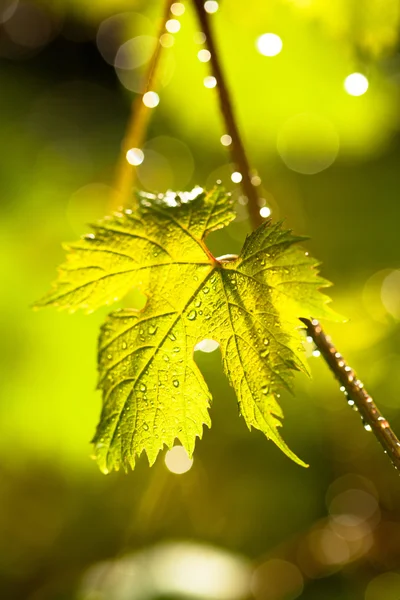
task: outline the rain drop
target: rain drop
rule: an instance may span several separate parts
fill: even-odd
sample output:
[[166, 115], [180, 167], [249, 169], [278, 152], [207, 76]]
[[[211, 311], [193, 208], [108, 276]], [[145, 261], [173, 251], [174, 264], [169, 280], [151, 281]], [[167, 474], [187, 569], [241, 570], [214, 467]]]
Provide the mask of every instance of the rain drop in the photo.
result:
[[180, 385], [178, 380], [176, 379], [174, 380], [173, 381], [174, 388], [175, 386], [176, 388], [180, 386], [178, 385]]
[[158, 328], [157, 326], [151, 325], [148, 330], [148, 331], [150, 335], [154, 335], [156, 332]]
[[191, 320], [191, 321], [195, 319], [197, 315], [197, 311], [195, 310], [191, 310], [188, 314], [188, 316], [187, 314], [189, 320]]

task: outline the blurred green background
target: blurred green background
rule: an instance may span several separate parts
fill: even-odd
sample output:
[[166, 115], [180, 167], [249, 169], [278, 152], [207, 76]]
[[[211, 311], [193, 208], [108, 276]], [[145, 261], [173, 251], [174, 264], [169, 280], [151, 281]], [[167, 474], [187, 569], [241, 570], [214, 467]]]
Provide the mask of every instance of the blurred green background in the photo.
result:
[[[0, 0], [0, 163], [2, 292], [0, 296], [1, 357], [0, 484], [0, 598], [7, 600], [130, 600], [174, 598], [282, 600], [400, 600], [400, 478], [372, 435], [364, 431], [359, 416], [350, 410], [329, 371], [306, 343], [314, 378], [297, 377], [295, 397], [281, 395], [286, 417], [282, 433], [292, 449], [311, 466], [307, 471], [293, 464], [258, 432], [249, 433], [238, 413], [235, 397], [222, 374], [219, 350], [195, 354], [213, 394], [212, 427], [197, 444], [192, 468], [182, 475], [171, 472], [161, 455], [151, 470], [143, 456], [134, 473], [102, 475], [92, 460], [90, 443], [100, 411], [101, 397], [96, 390], [96, 337], [107, 310], [88, 316], [47, 311], [32, 312], [29, 306], [47, 290], [64, 255], [60, 244], [86, 232], [87, 224], [109, 211], [110, 193], [131, 101], [143, 84], [144, 72], [155, 43], [162, 6], [158, 0]], [[262, 204], [299, 233], [312, 236], [306, 247], [323, 261], [323, 275], [336, 283], [331, 292], [336, 310], [349, 316], [348, 324], [326, 325], [338, 347], [361, 377], [395, 430], [400, 433], [400, 268], [399, 3], [391, 0], [275, 0], [248, 2], [224, 0], [211, 15], [251, 161], [261, 180]], [[179, 32], [163, 39], [166, 46], [156, 81], [161, 104], [154, 109], [137, 176], [138, 186], [151, 192], [211, 185], [220, 177], [237, 199], [238, 219], [225, 231], [211, 235], [210, 246], [216, 255], [239, 251], [249, 227], [239, 187], [232, 182], [229, 153], [219, 140], [225, 134], [218, 111], [217, 91], [203, 86], [210, 67], [196, 57], [204, 47], [188, 0]], [[265, 32], [279, 36], [283, 47], [271, 46], [259, 40]], [[352, 84], [346, 78], [354, 72], [365, 76]]]

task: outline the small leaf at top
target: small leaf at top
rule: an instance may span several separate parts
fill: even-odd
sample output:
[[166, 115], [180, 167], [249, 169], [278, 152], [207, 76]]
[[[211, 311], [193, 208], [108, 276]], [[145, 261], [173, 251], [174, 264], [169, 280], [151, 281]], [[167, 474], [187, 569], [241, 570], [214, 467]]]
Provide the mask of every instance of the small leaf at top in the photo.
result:
[[151, 465], [165, 444], [170, 448], [178, 438], [191, 456], [196, 436], [202, 437], [203, 424], [211, 425], [208, 411], [211, 395], [193, 358], [194, 345], [206, 338], [216, 340], [220, 345], [224, 370], [237, 395], [240, 411], [249, 427], [259, 429], [297, 463], [305, 465], [287, 446], [278, 431], [283, 415], [276, 398], [281, 387], [290, 388], [294, 370], [307, 371], [299, 328], [299, 317], [335, 318], [335, 314], [327, 305], [329, 299], [318, 290], [330, 284], [316, 273], [317, 262], [297, 244], [302, 240], [269, 219], [248, 237], [238, 257], [216, 260], [204, 244], [208, 232], [227, 226], [234, 217], [231, 199], [220, 186], [208, 193], [198, 188], [189, 193], [159, 195], [139, 194], [139, 206], [115, 213], [93, 226], [93, 232], [68, 247], [67, 262], [61, 267], [59, 278], [52, 290], [37, 306], [53, 305], [71, 310], [81, 308], [89, 311], [122, 298], [133, 286], [148, 296], [143, 310], [123, 309], [110, 314], [102, 328], [99, 343], [99, 386], [103, 392], [103, 410], [94, 440], [96, 456], [100, 467], [104, 472], [135, 464], [136, 457], [145, 451]]

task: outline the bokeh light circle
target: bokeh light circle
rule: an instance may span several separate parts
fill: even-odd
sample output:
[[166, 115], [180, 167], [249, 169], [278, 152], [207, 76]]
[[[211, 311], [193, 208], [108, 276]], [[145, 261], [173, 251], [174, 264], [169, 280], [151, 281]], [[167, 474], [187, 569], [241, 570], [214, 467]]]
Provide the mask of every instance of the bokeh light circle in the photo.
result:
[[[115, 61], [118, 51], [127, 43], [139, 37], [154, 37], [146, 34], [153, 31], [152, 23], [148, 18], [139, 13], [133, 12], [123, 12], [112, 16], [103, 20], [98, 27], [96, 38], [96, 44], [99, 51], [105, 61], [109, 64], [115, 66]], [[133, 45], [130, 49], [134, 51], [139, 50], [139, 54], [144, 49], [138, 48]]]
[[157, 93], [152, 91], [147, 91], [143, 96], [143, 102], [147, 108], [154, 108], [158, 105], [160, 100], [158, 95]]
[[136, 166], [141, 165], [144, 159], [144, 154], [142, 150], [137, 148], [132, 148], [128, 150], [126, 154], [126, 158], [127, 162], [133, 166]]
[[217, 1], [215, 0], [207, 0], [204, 4], [204, 8], [207, 13], [212, 14], [218, 11], [219, 5]]
[[179, 20], [175, 19], [171, 19], [167, 21], [165, 27], [168, 32], [172, 34], [172, 33], [176, 33], [180, 30], [181, 26]]
[[366, 93], [368, 89], [369, 85], [368, 79], [364, 75], [360, 73], [353, 73], [346, 77], [344, 83], [344, 87], [347, 93], [350, 95], [358, 97]]
[[184, 14], [185, 10], [185, 6], [181, 3], [180, 2], [176, 2], [171, 5], [171, 13], [176, 16], [180, 16]]
[[232, 182], [236, 183], [240, 183], [242, 181], [242, 177], [243, 178], [241, 173], [237, 171], [236, 171], [232, 173], [231, 178]]
[[271, 210], [268, 206], [264, 206], [260, 208], [259, 212], [262, 218], [268, 218], [271, 214]]
[[209, 353], [213, 352], [219, 348], [219, 344], [217, 341], [210, 339], [205, 339], [197, 343], [194, 349], [196, 351], [200, 351], [205, 353]]
[[207, 49], [202, 49], [198, 52], [197, 56], [200, 61], [206, 63], [204, 62], [208, 62], [211, 58], [211, 54], [209, 50]]
[[256, 42], [257, 48], [260, 54], [264, 56], [271, 57], [278, 55], [281, 52], [283, 45], [282, 39], [277, 35], [273, 33], [265, 33], [258, 38]]
[[122, 69], [126, 70], [135, 69], [147, 63], [150, 59], [154, 50], [157, 40], [155, 37], [151, 36], [139, 35], [127, 41], [120, 46], [115, 57], [114, 66], [117, 69]]
[[145, 159], [142, 164], [137, 167], [137, 175], [141, 184], [146, 190], [154, 192], [164, 192], [169, 189], [178, 190], [183, 190], [190, 182], [193, 175], [194, 167], [194, 161], [193, 156], [188, 146], [180, 140], [169, 136], [158, 136], [147, 141], [142, 149], [145, 155]]
[[382, 303], [388, 313], [397, 320], [400, 320], [400, 270], [393, 270], [383, 279], [381, 290], [381, 297]]
[[221, 136], [220, 141], [223, 146], [227, 146], [231, 145], [232, 141], [232, 137], [228, 134], [225, 134]]
[[189, 471], [193, 464], [193, 459], [189, 457], [184, 447], [178, 445], [168, 450], [165, 456], [165, 464], [169, 471], [175, 474], [183, 474]]
[[38, 5], [20, 2], [11, 12], [11, 7], [3, 14], [10, 15], [5, 21], [3, 26], [7, 35], [14, 43], [26, 48], [33, 49], [37, 49], [46, 45], [51, 39], [55, 33], [52, 20], [50, 14]]
[[110, 211], [110, 204], [113, 193], [112, 188], [100, 182], [94, 182], [83, 186], [74, 192], [69, 199], [66, 209], [67, 218], [70, 225], [75, 234], [81, 235], [87, 232], [89, 227], [88, 223], [94, 223]]
[[217, 83], [217, 81], [215, 77], [213, 76], [209, 76], [205, 77], [203, 82], [205, 87], [209, 89], [216, 87]]
[[200, 45], [205, 43], [206, 39], [206, 35], [203, 32], [199, 31], [194, 33], [193, 39], [195, 43]]
[[2, 0], [2, 4], [0, 8], [0, 24], [2, 24], [9, 20], [12, 17], [16, 10], [18, 6], [19, 0]]
[[339, 137], [332, 123], [323, 117], [312, 113], [301, 113], [287, 120], [278, 133], [277, 148], [282, 159], [288, 168], [299, 173], [310, 175], [320, 172], [329, 167], [336, 159], [339, 149]]
[[173, 35], [168, 33], [165, 33], [160, 36], [160, 40], [159, 40], [161, 45], [166, 48], [169, 48], [173, 46], [175, 42], [175, 39]]
[[250, 585], [252, 593], [256, 600], [293, 600], [302, 594], [304, 584], [303, 577], [298, 567], [294, 564], [285, 560], [275, 558], [266, 561], [257, 567], [254, 572], [251, 579]]
[[400, 574], [395, 572], [388, 572], [379, 575], [370, 581], [365, 592], [365, 600], [398, 600], [400, 597]]

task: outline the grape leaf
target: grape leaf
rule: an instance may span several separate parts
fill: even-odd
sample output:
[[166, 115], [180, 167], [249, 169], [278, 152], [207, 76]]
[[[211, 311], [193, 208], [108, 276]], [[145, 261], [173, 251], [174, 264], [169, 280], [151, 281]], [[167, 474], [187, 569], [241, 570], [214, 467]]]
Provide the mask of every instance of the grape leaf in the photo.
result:
[[333, 318], [335, 314], [327, 305], [329, 299], [318, 290], [330, 284], [316, 273], [318, 263], [299, 247], [298, 242], [304, 239], [297, 237], [277, 223], [267, 220], [247, 238], [239, 256], [213, 257], [204, 242], [207, 234], [229, 224], [235, 217], [230, 197], [219, 186], [207, 194], [200, 188], [180, 194], [169, 192], [165, 195], [139, 194], [137, 205], [105, 218], [93, 226], [93, 231], [78, 242], [67, 246], [67, 259], [52, 290], [37, 306], [53, 305], [73, 311], [79, 308], [91, 311], [100, 306], [118, 300], [134, 286], [148, 297], [143, 310], [122, 309], [110, 314], [102, 328], [99, 343], [99, 386], [103, 392], [102, 415], [93, 441], [99, 466], [104, 472], [135, 465], [135, 458], [145, 451], [151, 465], [165, 444], [170, 448], [178, 438], [191, 456], [197, 436], [201, 437], [204, 424], [210, 426], [209, 408], [211, 395], [193, 358], [194, 346], [207, 337], [220, 343], [224, 370], [237, 395], [240, 411], [247, 425], [260, 430], [298, 464], [305, 465], [287, 446], [278, 431], [283, 415], [277, 400], [281, 386], [290, 388], [294, 370], [307, 371], [299, 327], [299, 317]]

